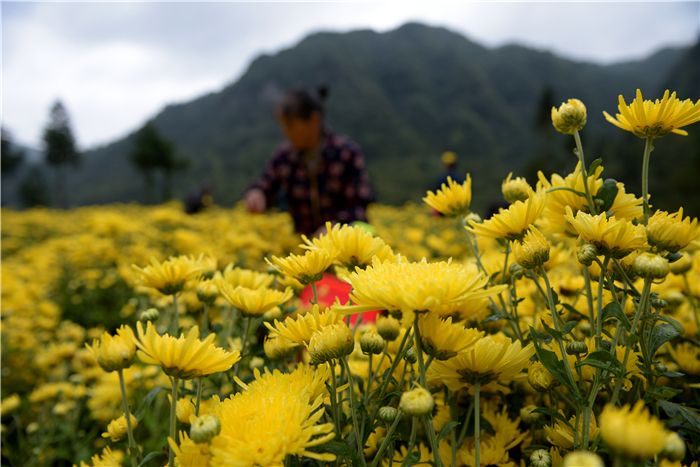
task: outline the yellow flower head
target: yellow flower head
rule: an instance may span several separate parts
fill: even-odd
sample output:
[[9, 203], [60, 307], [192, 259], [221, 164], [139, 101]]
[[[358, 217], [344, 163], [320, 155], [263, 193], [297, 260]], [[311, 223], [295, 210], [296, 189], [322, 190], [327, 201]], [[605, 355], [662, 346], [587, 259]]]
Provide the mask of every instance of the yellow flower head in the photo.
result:
[[140, 285], [155, 289], [159, 292], [165, 295], [172, 295], [181, 291], [188, 280], [192, 279], [209, 268], [203, 257], [193, 258], [186, 256], [180, 256], [176, 257], [172, 257], [162, 262], [158, 262], [155, 258], [152, 258], [149, 265], [143, 268], [132, 266], [140, 276]]
[[399, 409], [406, 414], [413, 416], [420, 416], [432, 413], [434, 405], [434, 400], [432, 394], [425, 388], [419, 386], [411, 390], [402, 393], [399, 405]]
[[345, 323], [338, 323], [323, 327], [315, 332], [311, 337], [308, 346], [312, 364], [319, 364], [338, 359], [350, 354], [354, 350], [355, 342], [352, 332]]
[[286, 340], [298, 346], [303, 345], [308, 345], [312, 335], [317, 331], [323, 327], [338, 323], [342, 321], [342, 316], [333, 309], [322, 312], [318, 305], [313, 305], [310, 311], [303, 313], [300, 312], [293, 316], [289, 316], [282, 322], [275, 320], [273, 326], [266, 322], [264, 324], [270, 331], [270, 336], [277, 336]]
[[302, 255], [291, 254], [284, 258], [280, 258], [274, 256], [270, 259], [265, 258], [269, 265], [279, 272], [287, 276], [294, 278], [304, 284], [308, 284], [319, 280], [324, 272], [330, 267], [334, 260], [333, 253], [326, 250], [311, 250]]
[[684, 343], [681, 343], [669, 348], [669, 352], [682, 371], [687, 374], [694, 375], [700, 375], [700, 348], [692, 343], [688, 342]]
[[471, 201], [471, 178], [468, 173], [464, 183], [460, 184], [454, 181], [451, 177], [447, 176], [447, 184], [443, 183], [440, 189], [435, 192], [429, 191], [423, 199], [424, 202], [442, 214], [449, 216], [464, 214], [468, 211]]
[[[101, 434], [103, 438], [110, 438], [114, 442], [119, 441], [125, 437], [127, 433], [127, 425], [125, 416], [122, 415], [118, 418], [113, 420], [108, 424], [107, 431]], [[130, 419], [132, 431], [137, 425], [138, 421], [134, 415], [130, 413]]]
[[483, 384], [493, 381], [506, 383], [519, 377], [521, 372], [528, 364], [535, 351], [532, 343], [523, 348], [519, 341], [513, 342], [505, 336], [497, 335], [487, 335], [477, 341], [474, 345], [447, 361], [434, 361], [428, 371], [428, 380], [442, 382], [452, 391], [456, 391], [479, 382]]
[[586, 123], [587, 117], [587, 111], [583, 102], [578, 99], [573, 98], [561, 104], [559, 108], [552, 107], [551, 112], [551, 118], [553, 126], [558, 132], [571, 135], [578, 131], [582, 130]]
[[335, 455], [309, 450], [324, 444], [335, 437], [333, 423], [319, 423], [326, 411], [322, 410], [325, 390], [324, 383], [328, 375], [327, 369], [314, 371], [307, 366], [301, 366], [287, 375], [278, 372], [262, 374], [254, 370], [255, 381], [245, 386], [244, 391], [222, 402], [215, 413], [221, 422], [221, 432], [210, 441], [211, 465], [243, 466], [264, 465], [283, 465], [285, 458], [290, 455], [310, 458], [325, 462], [334, 461]]
[[605, 212], [595, 216], [579, 211], [574, 218], [571, 208], [567, 208], [566, 219], [578, 234], [580, 239], [594, 245], [600, 253], [619, 259], [638, 249], [646, 247], [646, 237], [644, 227], [638, 225], [634, 225], [626, 219], [607, 218]]
[[567, 454], [562, 460], [561, 467], [605, 467], [603, 460], [596, 453], [588, 451], [574, 451]]
[[675, 213], [670, 214], [664, 211], [657, 211], [649, 218], [647, 226], [647, 237], [650, 245], [660, 250], [665, 250], [674, 253], [684, 248], [692, 241], [700, 235], [700, 231], [697, 218], [683, 217], [683, 209], [681, 208]]
[[302, 235], [305, 244], [301, 247], [310, 250], [324, 250], [332, 253], [335, 262], [352, 270], [357, 266], [364, 266], [370, 263], [375, 256], [383, 260], [391, 260], [395, 256], [392, 250], [381, 238], [373, 236], [370, 232], [362, 228], [348, 225], [333, 224], [326, 222], [326, 233], [315, 238], [310, 239]]
[[265, 288], [252, 289], [239, 286], [235, 288], [228, 283], [223, 281], [219, 283], [219, 289], [222, 296], [233, 306], [239, 310], [245, 316], [257, 317], [261, 316], [270, 310], [281, 305], [289, 300], [293, 297], [293, 291], [289, 288], [281, 291]]
[[432, 311], [442, 315], [452, 314], [468, 299], [478, 296], [490, 296], [499, 293], [503, 288], [486, 289], [488, 278], [466, 265], [445, 261], [430, 263], [425, 260], [418, 262], [383, 262], [376, 260], [364, 270], [357, 270], [349, 275], [346, 279], [353, 287], [350, 298], [354, 305], [342, 308], [350, 313], [376, 309], [407, 312], [422, 311]]
[[277, 360], [291, 355], [300, 346], [284, 337], [271, 333], [264, 341], [263, 346], [265, 355], [272, 360]]
[[610, 404], [606, 405], [600, 416], [600, 431], [604, 442], [614, 450], [634, 459], [651, 459], [663, 450], [668, 433], [662, 422], [650, 414], [646, 409], [643, 401], [639, 400], [632, 408], [628, 405], [618, 408]]
[[512, 178], [512, 173], [511, 171], [502, 183], [501, 190], [505, 200], [509, 203], [512, 203], [516, 201], [526, 201], [534, 192], [532, 188], [526, 180], [525, 178], [521, 177]]
[[0, 413], [3, 417], [13, 412], [21, 405], [21, 400], [18, 394], [13, 394], [1, 400], [0, 407]]
[[174, 454], [176, 465], [180, 467], [198, 467], [210, 465], [210, 451], [208, 443], [197, 444], [184, 432], [179, 432], [180, 441], [179, 446], [172, 438], [168, 438], [168, 442]]
[[122, 325], [113, 336], [106, 332], [103, 333], [100, 340], [94, 340], [92, 346], [85, 344], [95, 357], [99, 365], [107, 372], [117, 371], [130, 367], [135, 357], [136, 347], [134, 341], [134, 335], [132, 329], [128, 326]]
[[542, 193], [535, 193], [525, 201], [517, 201], [513, 203], [506, 209], [501, 209], [490, 218], [482, 223], [471, 223], [466, 229], [478, 236], [500, 239], [507, 239], [511, 240], [520, 239], [530, 226], [532, 225], [542, 212], [545, 206], [545, 195]]
[[517, 263], [527, 269], [532, 269], [541, 266], [549, 260], [550, 246], [549, 242], [544, 236], [536, 227], [532, 226], [521, 241], [515, 241], [513, 244], [513, 252]]
[[[547, 439], [553, 445], [566, 450], [573, 449], [575, 442], [574, 433], [572, 427], [576, 426], [579, 434], [583, 432], [583, 418], [572, 416], [569, 420], [569, 425], [560, 420], [556, 420], [552, 426], [548, 425], [544, 426], [544, 432]], [[591, 439], [595, 439], [598, 435], [598, 427], [594, 413], [590, 418], [589, 425], [589, 434]]]
[[434, 313], [429, 313], [419, 318], [419, 327], [421, 344], [425, 352], [438, 360], [446, 360], [456, 355], [474, 344], [484, 333], [475, 329], [465, 328], [462, 324], [452, 323], [451, 316], [444, 320]]
[[91, 459], [92, 466], [84, 462], [80, 462], [80, 467], [121, 467], [124, 459], [124, 453], [119, 450], [112, 451], [110, 447], [106, 446], [100, 454], [95, 454]]
[[168, 335], [159, 335], [151, 322], [148, 323], [145, 332], [140, 321], [137, 325], [138, 338], [135, 342], [139, 349], [138, 354], [143, 363], [160, 365], [167, 375], [183, 379], [189, 379], [227, 370], [240, 360], [240, 352], [229, 352], [214, 345], [215, 334], [210, 334], [203, 340], [198, 339], [199, 329], [195, 326], [188, 331], [187, 335], [183, 334], [178, 338]]
[[651, 138], [660, 137], [670, 133], [687, 136], [688, 132], [680, 128], [700, 121], [700, 100], [694, 103], [689, 99], [680, 101], [674, 92], [669, 95], [669, 90], [665, 91], [661, 100], [644, 100], [641, 91], [637, 88], [635, 99], [628, 105], [621, 94], [618, 98], [618, 113], [614, 119], [608, 112], [603, 112], [605, 120], [622, 129], [631, 132], [641, 138]]
[[230, 264], [224, 269], [223, 274], [217, 272], [214, 277], [214, 279], [218, 285], [222, 280], [235, 288], [239, 286], [251, 289], [255, 289], [263, 287], [268, 287], [273, 283], [274, 279], [273, 275], [256, 271], [236, 267], [232, 264]]

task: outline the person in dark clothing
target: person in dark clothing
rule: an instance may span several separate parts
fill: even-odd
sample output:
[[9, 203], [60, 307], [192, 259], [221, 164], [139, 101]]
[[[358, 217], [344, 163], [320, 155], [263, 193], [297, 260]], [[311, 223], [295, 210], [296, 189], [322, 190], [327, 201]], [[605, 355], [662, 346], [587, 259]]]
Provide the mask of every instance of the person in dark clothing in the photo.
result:
[[314, 93], [304, 90], [296, 90], [288, 93], [277, 110], [277, 118], [288, 141], [278, 147], [264, 169], [262, 176], [245, 191], [245, 203], [248, 211], [261, 213], [274, 204], [277, 194], [281, 192], [291, 215], [297, 232], [309, 235], [313, 234], [323, 227], [327, 221], [346, 223], [366, 220], [367, 205], [375, 199], [369, 182], [364, 156], [359, 146], [348, 138], [335, 133], [326, 126], [324, 120], [324, 102], [328, 91], [323, 87]]
[[431, 186], [431, 191], [436, 191], [440, 189], [442, 184], [447, 182], [447, 176], [451, 177], [456, 183], [463, 183], [465, 179], [464, 174], [460, 174], [457, 170], [457, 155], [451, 151], [445, 151], [441, 156], [441, 161], [444, 167], [444, 171], [435, 182]]

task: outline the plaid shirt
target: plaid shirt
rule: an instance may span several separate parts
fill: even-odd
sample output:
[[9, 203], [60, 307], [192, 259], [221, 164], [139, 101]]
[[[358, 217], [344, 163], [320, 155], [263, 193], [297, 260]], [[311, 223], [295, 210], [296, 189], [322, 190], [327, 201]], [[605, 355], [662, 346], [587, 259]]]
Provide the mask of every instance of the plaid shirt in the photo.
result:
[[289, 211], [293, 219], [297, 232], [309, 235], [324, 225], [326, 221], [348, 223], [359, 220], [366, 221], [366, 207], [374, 198], [366, 170], [364, 157], [358, 145], [344, 137], [325, 130], [317, 158], [313, 154], [296, 151], [288, 144], [284, 144], [279, 147], [268, 162], [260, 179], [250, 186], [249, 190], [255, 188], [262, 190], [265, 194], [268, 206], [274, 205], [279, 191], [283, 193]]

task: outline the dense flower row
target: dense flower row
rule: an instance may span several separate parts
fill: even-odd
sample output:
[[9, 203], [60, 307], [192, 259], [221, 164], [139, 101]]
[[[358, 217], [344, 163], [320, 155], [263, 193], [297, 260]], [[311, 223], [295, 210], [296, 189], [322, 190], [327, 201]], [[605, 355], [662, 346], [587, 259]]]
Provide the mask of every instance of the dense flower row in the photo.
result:
[[[450, 180], [423, 200], [445, 217], [430, 217], [413, 205], [400, 210], [380, 206], [370, 213], [374, 231], [364, 226], [327, 225], [323, 234], [297, 242], [284, 216], [249, 216], [239, 211], [215, 210], [196, 217], [185, 217], [175, 206], [90, 208], [67, 212], [3, 213], [2, 417], [3, 464], [38, 465], [69, 461], [85, 465], [275, 466], [313, 463], [337, 465], [573, 466], [632, 465], [682, 466], [694, 461], [700, 445], [700, 231], [696, 218], [652, 209], [645, 179], [641, 198], [627, 192], [622, 182], [603, 179], [600, 160], [586, 166], [580, 134], [587, 118], [585, 104], [573, 98], [551, 112], [555, 130], [574, 136], [578, 163], [570, 174], [540, 174], [535, 186], [509, 173], [502, 186], [508, 206], [484, 221], [471, 211], [471, 177], [462, 184]], [[661, 101], [643, 101], [641, 92], [629, 107], [621, 98], [617, 119], [605, 118], [646, 140], [643, 163], [647, 169], [653, 140], [700, 119], [700, 106], [666, 93]], [[330, 275], [350, 284], [348, 301], [324, 304], [325, 284]], [[362, 313], [379, 309], [376, 320]]]

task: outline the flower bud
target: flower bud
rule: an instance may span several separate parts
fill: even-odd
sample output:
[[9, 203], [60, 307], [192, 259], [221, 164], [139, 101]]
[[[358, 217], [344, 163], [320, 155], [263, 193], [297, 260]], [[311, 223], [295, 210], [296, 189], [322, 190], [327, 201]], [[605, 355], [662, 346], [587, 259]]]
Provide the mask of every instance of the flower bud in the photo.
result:
[[147, 308], [149, 309], [143, 311], [140, 315], [139, 320], [143, 322], [153, 321], [157, 321], [159, 318], [159, 311], [155, 308]]
[[633, 268], [636, 274], [643, 278], [658, 279], [664, 278], [669, 272], [670, 268], [667, 260], [661, 256], [649, 253], [642, 253], [636, 257], [633, 264]]
[[544, 236], [536, 227], [532, 226], [525, 235], [522, 242], [513, 242], [513, 251], [516, 262], [526, 269], [533, 269], [539, 267], [549, 260], [550, 244]]
[[579, 263], [586, 266], [590, 266], [598, 255], [597, 249], [593, 244], [585, 243], [578, 248], [577, 253], [577, 259]]
[[393, 341], [399, 336], [401, 327], [400, 322], [396, 319], [392, 317], [379, 317], [376, 322], [376, 329], [378, 334], [384, 339], [389, 342]]
[[220, 433], [221, 427], [219, 419], [213, 415], [206, 414], [198, 417], [194, 417], [191, 421], [190, 433], [190, 437], [196, 444], [206, 443]]
[[682, 275], [689, 271], [692, 267], [692, 262], [688, 254], [684, 253], [680, 258], [673, 262], [669, 264], [670, 272], [677, 275]]
[[668, 307], [668, 303], [666, 300], [656, 297], [652, 297], [650, 301], [651, 305], [656, 309], [661, 310], [665, 309]]
[[684, 440], [675, 432], [671, 432], [666, 438], [664, 447], [661, 455], [666, 458], [673, 461], [680, 461], [685, 457], [686, 447]]
[[415, 364], [417, 361], [417, 354], [415, 348], [411, 347], [411, 348], [407, 349], [405, 353], [404, 358], [408, 363]]
[[101, 368], [108, 372], [116, 371], [128, 368], [132, 364], [136, 352], [135, 337], [130, 327], [123, 325], [117, 331], [116, 335], [113, 336], [106, 332], [103, 333], [100, 340], [94, 340], [92, 346], [85, 345], [93, 354]]
[[216, 300], [219, 294], [218, 286], [212, 281], [203, 281], [198, 284], [196, 288], [196, 292], [198, 300], [204, 304], [208, 305], [212, 305]]
[[564, 457], [562, 467], [605, 467], [605, 466], [602, 460], [597, 454], [586, 451], [575, 451], [568, 454]]
[[311, 337], [308, 348], [311, 358], [311, 364], [316, 365], [341, 358], [353, 352], [355, 342], [351, 330], [343, 323], [339, 323], [323, 327], [314, 333]]
[[516, 262], [517, 263], [512, 263], [509, 267], [509, 272], [511, 276], [515, 279], [519, 279], [524, 276], [525, 271], [524, 267]]
[[431, 393], [426, 389], [419, 386], [412, 390], [404, 392], [401, 397], [399, 405], [399, 409], [406, 414], [413, 416], [420, 416], [429, 414], [432, 412], [434, 405], [434, 401]]
[[393, 423], [398, 415], [399, 415], [399, 411], [395, 408], [390, 406], [382, 406], [378, 411], [378, 419], [387, 424]]
[[520, 418], [526, 423], [530, 424], [534, 423], [540, 419], [542, 415], [538, 412], [533, 411], [538, 407], [534, 405], [528, 405], [520, 408]]
[[361, 336], [360, 341], [360, 345], [363, 353], [370, 355], [373, 354], [380, 354], [383, 352], [385, 345], [385, 340], [375, 331], [368, 331]]
[[512, 178], [512, 171], [502, 183], [502, 193], [506, 201], [511, 204], [517, 201], [523, 201], [527, 200], [534, 190], [531, 187], [527, 182], [525, 178], [521, 177]]
[[588, 350], [586, 343], [582, 341], [574, 341], [568, 343], [566, 347], [566, 351], [568, 355], [572, 355], [587, 354]]
[[[108, 424], [107, 431], [101, 434], [103, 438], [110, 438], [114, 442], [119, 441], [125, 437], [128, 429], [125, 416], [121, 414], [121, 416], [113, 420]], [[138, 421], [134, 415], [130, 413], [130, 422], [132, 430], [138, 425]]]
[[276, 306], [266, 311], [262, 316], [264, 321], [268, 322], [272, 322], [277, 319], [281, 319], [283, 315], [280, 307]]
[[528, 376], [527, 378], [529, 383], [536, 391], [545, 392], [549, 390], [554, 384], [555, 380], [549, 371], [539, 362], [534, 362], [528, 369]]
[[286, 338], [279, 336], [270, 335], [265, 340], [263, 344], [264, 352], [267, 357], [273, 360], [283, 359], [296, 351], [299, 346]]
[[533, 467], [551, 467], [552, 462], [551, 457], [548, 451], [543, 449], [540, 449], [533, 451], [530, 457], [530, 465]]
[[582, 130], [586, 123], [587, 117], [587, 113], [585, 105], [578, 99], [573, 98], [561, 104], [559, 108], [552, 107], [551, 112], [551, 117], [554, 128], [561, 133], [571, 135], [578, 131]]

